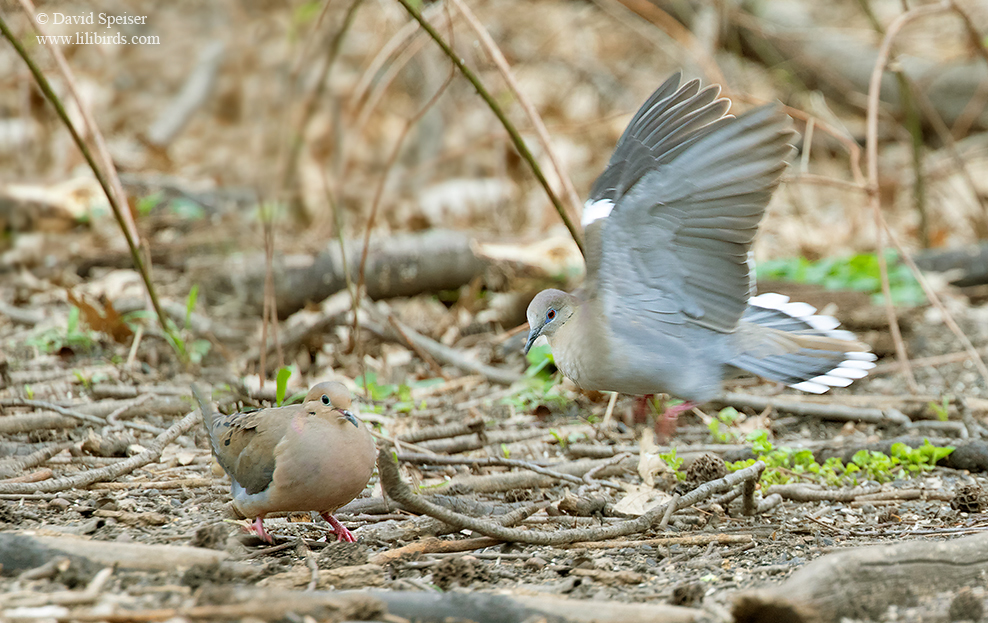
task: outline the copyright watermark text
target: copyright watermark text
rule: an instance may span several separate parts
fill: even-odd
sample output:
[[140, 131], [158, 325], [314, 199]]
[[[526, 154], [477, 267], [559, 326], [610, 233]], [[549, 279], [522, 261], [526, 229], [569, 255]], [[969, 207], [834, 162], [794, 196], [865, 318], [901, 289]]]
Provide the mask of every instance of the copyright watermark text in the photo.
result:
[[36, 35], [38, 44], [82, 45], [105, 44], [116, 45], [160, 45], [160, 37], [152, 35], [125, 35], [120, 32], [108, 32], [119, 26], [132, 25], [147, 25], [147, 15], [132, 15], [125, 13], [119, 15], [93, 12], [77, 14], [67, 14], [59, 12], [52, 13], [37, 13], [36, 18], [37, 23], [43, 25], [91, 25], [104, 27], [104, 32], [82, 31], [64, 35]]

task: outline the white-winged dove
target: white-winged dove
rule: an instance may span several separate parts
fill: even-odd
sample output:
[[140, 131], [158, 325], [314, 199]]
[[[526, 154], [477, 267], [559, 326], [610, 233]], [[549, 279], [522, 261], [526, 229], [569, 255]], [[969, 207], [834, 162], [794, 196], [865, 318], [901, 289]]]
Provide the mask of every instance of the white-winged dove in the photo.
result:
[[606, 169], [594, 184], [583, 214], [586, 256], [586, 279], [573, 294], [551, 289], [537, 294], [527, 311], [530, 330], [526, 353], [539, 336], [547, 336], [558, 369], [583, 389], [640, 395], [666, 393], [687, 401], [670, 416], [717, 396], [723, 380], [746, 371], [809, 392], [820, 393], [866, 375], [876, 357], [849, 332], [835, 329], [839, 323], [831, 317], [815, 315], [815, 308], [774, 293], [756, 296], [749, 250], [765, 209], [793, 151], [791, 120], [774, 106], [760, 107], [736, 118], [727, 113], [731, 103], [713, 86], [702, 89], [696, 79], [680, 87], [679, 73], [665, 82], [636, 113], [620, 140]]
[[339, 382], [324, 382], [311, 387], [302, 404], [229, 415], [218, 414], [208, 406], [193, 385], [193, 391], [200, 405], [214, 456], [232, 480], [231, 492], [235, 508], [245, 517], [254, 518], [251, 530], [268, 543], [273, 541], [262, 526], [265, 514], [278, 511], [318, 511], [332, 527], [339, 540], [352, 542], [356, 539], [331, 513], [353, 499], [367, 486], [375, 465], [375, 445], [367, 428], [351, 411], [350, 391]]

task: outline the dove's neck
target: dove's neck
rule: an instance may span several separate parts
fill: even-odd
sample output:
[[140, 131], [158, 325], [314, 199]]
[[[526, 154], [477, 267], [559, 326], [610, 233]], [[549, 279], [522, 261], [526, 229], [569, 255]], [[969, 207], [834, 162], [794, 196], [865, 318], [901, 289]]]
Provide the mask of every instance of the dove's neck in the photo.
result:
[[592, 303], [579, 300], [574, 303], [574, 312], [564, 325], [560, 327], [550, 339], [550, 343], [555, 363], [565, 376], [584, 389], [597, 389], [597, 381], [591, 371], [608, 360], [607, 346], [601, 338], [601, 328], [592, 322], [593, 316]]

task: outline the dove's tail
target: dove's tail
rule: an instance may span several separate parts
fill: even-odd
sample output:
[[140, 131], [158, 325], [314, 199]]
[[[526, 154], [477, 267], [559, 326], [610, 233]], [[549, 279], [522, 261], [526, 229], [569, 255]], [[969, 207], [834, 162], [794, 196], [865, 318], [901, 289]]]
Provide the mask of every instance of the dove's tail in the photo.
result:
[[215, 438], [214, 432], [216, 411], [212, 409], [208, 401], [204, 399], [201, 392], [194, 382], [190, 386], [193, 394], [199, 405], [202, 415], [203, 422], [209, 438], [211, 447], [216, 455]]
[[854, 380], [865, 376], [874, 365], [875, 355], [849, 331], [837, 329], [839, 322], [831, 316], [816, 315], [816, 309], [809, 304], [789, 301], [788, 297], [772, 293], [752, 297], [740, 323], [737, 338], [738, 354], [729, 363], [742, 370], [807, 392], [821, 394], [833, 387], [845, 387]]

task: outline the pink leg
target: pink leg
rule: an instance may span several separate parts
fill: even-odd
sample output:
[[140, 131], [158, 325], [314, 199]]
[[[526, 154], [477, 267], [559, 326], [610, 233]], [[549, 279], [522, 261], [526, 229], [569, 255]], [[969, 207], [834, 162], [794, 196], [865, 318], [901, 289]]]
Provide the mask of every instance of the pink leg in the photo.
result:
[[669, 439], [674, 435], [678, 419], [680, 415], [693, 409], [697, 405], [690, 401], [684, 401], [683, 403], [667, 407], [659, 418], [655, 424], [655, 431], [660, 439]]
[[635, 408], [633, 414], [633, 422], [636, 424], [642, 424], [648, 421], [650, 413], [655, 412], [651, 401], [655, 394], [646, 394], [636, 398]]
[[265, 530], [263, 526], [263, 516], [258, 516], [249, 526], [245, 528], [246, 532], [255, 534], [257, 536], [262, 540], [270, 544], [274, 544], [273, 538]]
[[333, 527], [333, 532], [337, 537], [337, 542], [356, 542], [357, 538], [330, 513], [321, 513], [321, 516]]

